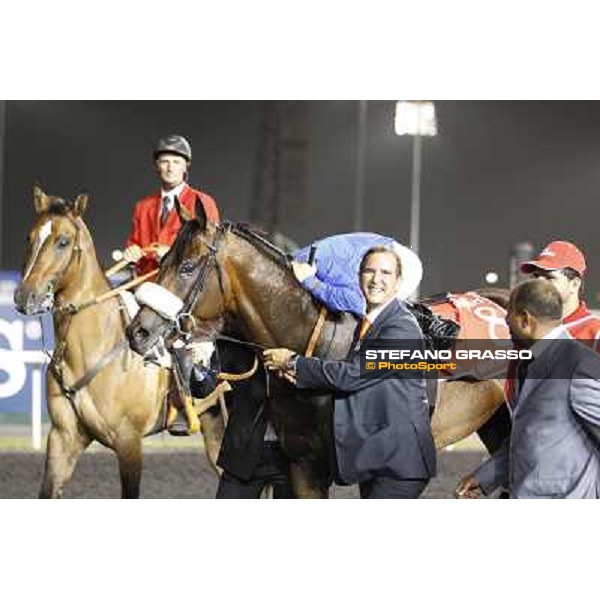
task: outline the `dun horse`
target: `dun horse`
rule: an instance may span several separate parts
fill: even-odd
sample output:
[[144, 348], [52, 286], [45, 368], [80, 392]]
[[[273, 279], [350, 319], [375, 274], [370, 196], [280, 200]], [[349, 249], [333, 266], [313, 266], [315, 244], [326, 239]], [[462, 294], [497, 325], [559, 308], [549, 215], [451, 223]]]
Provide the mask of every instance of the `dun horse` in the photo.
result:
[[[101, 303], [93, 302], [111, 289], [98, 263], [91, 235], [82, 219], [89, 198], [81, 194], [71, 205], [61, 198], [44, 194], [38, 187], [34, 189], [34, 200], [38, 219], [29, 235], [29, 244], [23, 279], [15, 293], [15, 303], [18, 310], [27, 315], [53, 312], [56, 346], [47, 376], [48, 404], [51, 426], [47, 446], [45, 471], [40, 498], [60, 498], [80, 455], [94, 439], [115, 451], [118, 457], [123, 498], [137, 498], [139, 494], [142, 466], [142, 438], [160, 422], [170, 377], [168, 370], [146, 364], [140, 356], [129, 349], [125, 339], [126, 318], [119, 299], [115, 296]], [[201, 418], [210, 458], [215, 459], [223, 427], [207, 414]]]
[[[173, 247], [162, 263], [157, 282], [183, 301], [181, 312], [191, 313], [201, 322], [223, 319], [225, 332], [266, 347], [287, 347], [303, 353], [319, 319], [319, 309], [310, 294], [298, 285], [284, 255], [246, 227], [229, 224], [210, 225], [200, 207], [196, 219], [180, 208], [180, 216], [186, 221]], [[290, 459], [292, 480], [296, 494], [300, 497], [325, 497], [331, 481], [326, 454], [331, 443], [329, 425], [332, 408], [331, 397], [301, 394], [274, 380], [270, 404], [271, 414], [283, 448]], [[442, 448], [471, 434], [491, 417], [505, 399], [500, 382], [491, 380], [474, 382], [460, 381], [444, 384], [432, 418], [432, 426], [437, 448]], [[347, 354], [356, 322], [351, 316], [328, 313], [313, 351], [316, 356], [340, 359]], [[127, 330], [132, 348], [142, 354], [161, 336], [172, 333], [173, 323], [148, 307], [143, 307]]]

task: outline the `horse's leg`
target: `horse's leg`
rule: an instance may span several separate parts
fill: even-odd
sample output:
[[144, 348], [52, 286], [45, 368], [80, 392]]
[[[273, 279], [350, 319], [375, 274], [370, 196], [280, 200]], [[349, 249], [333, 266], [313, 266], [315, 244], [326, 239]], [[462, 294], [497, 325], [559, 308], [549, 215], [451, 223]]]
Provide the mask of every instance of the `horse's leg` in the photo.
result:
[[78, 458], [91, 441], [89, 435], [76, 426], [67, 428], [53, 425], [49, 433], [47, 444], [46, 459], [44, 477], [39, 494], [39, 498], [62, 498], [64, 487], [70, 480]]
[[142, 455], [142, 439], [141, 435], [132, 434], [124, 438], [120, 438], [117, 442], [115, 449], [118, 457], [121, 486], [121, 497], [127, 499], [137, 499], [140, 495], [140, 486], [143, 460]]
[[317, 476], [317, 465], [313, 462], [301, 461], [290, 462], [290, 477], [295, 497], [303, 499], [324, 499], [328, 498], [328, 487], [324, 479]]
[[436, 406], [431, 422], [436, 448], [440, 449], [464, 438], [476, 431], [489, 419], [504, 401], [504, 393], [503, 388], [499, 382], [495, 380], [468, 382], [459, 381], [442, 383], [442, 387], [439, 400]]
[[201, 430], [203, 437], [206, 455], [211, 466], [219, 477], [223, 471], [217, 465], [217, 461], [223, 438], [225, 426], [223, 418], [221, 413], [209, 409], [202, 414], [199, 418], [201, 426]]

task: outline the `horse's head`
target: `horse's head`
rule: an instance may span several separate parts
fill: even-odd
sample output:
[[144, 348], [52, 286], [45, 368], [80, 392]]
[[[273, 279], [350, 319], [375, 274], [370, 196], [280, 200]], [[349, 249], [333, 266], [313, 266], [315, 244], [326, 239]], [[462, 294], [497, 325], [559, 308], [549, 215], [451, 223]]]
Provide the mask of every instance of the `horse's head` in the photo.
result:
[[17, 310], [26, 315], [40, 314], [53, 308], [55, 295], [67, 286], [76, 274], [81, 248], [80, 232], [82, 228], [82, 222], [79, 218], [86, 210], [88, 195], [79, 195], [72, 204], [57, 196], [48, 196], [38, 187], [34, 187], [34, 204], [38, 218], [27, 238], [27, 250], [22, 281], [15, 291], [14, 300]]
[[194, 317], [206, 321], [216, 322], [222, 317], [226, 309], [226, 290], [230, 287], [223, 266], [218, 259], [219, 250], [224, 234], [223, 229], [213, 223], [208, 222], [202, 203], [197, 199], [195, 216], [177, 202], [176, 208], [183, 225], [172, 247], [161, 263], [156, 285], [149, 284], [137, 294], [141, 303], [145, 304], [128, 328], [127, 333], [131, 347], [135, 351], [143, 355], [156, 343], [161, 336], [167, 337], [187, 317], [193, 313]]

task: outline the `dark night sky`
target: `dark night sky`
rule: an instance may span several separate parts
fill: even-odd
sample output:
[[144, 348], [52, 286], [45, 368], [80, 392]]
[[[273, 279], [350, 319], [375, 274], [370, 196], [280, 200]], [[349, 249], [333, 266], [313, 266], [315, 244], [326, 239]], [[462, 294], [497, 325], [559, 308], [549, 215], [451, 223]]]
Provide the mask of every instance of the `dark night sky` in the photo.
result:
[[[591, 263], [588, 279], [590, 301], [600, 289], [600, 275], [594, 225], [600, 188], [600, 102], [576, 102], [437, 101], [439, 136], [424, 141], [423, 159], [421, 253], [426, 268], [422, 289], [425, 294], [481, 286], [485, 271], [498, 270], [505, 285], [510, 247], [515, 242], [529, 240], [539, 247], [553, 238], [571, 239], [586, 252]], [[149, 156], [157, 136], [178, 131], [191, 140], [195, 156], [191, 181], [215, 196], [226, 219], [248, 219], [260, 126], [261, 105], [257, 102], [77, 102], [10, 101], [6, 103], [2, 228], [3, 268], [19, 268], [23, 256], [25, 235], [33, 220], [31, 185], [38, 180], [51, 193], [72, 196], [85, 187], [93, 197], [87, 219], [103, 260], [127, 237], [133, 202], [156, 187]], [[351, 229], [354, 191], [357, 103], [349, 101], [309, 102], [307, 135], [309, 143], [307, 197], [303, 206], [282, 206], [283, 232], [303, 244], [316, 238]], [[372, 101], [369, 107], [365, 228], [407, 241], [409, 230], [411, 157], [411, 139], [396, 137], [393, 130], [394, 102]]]

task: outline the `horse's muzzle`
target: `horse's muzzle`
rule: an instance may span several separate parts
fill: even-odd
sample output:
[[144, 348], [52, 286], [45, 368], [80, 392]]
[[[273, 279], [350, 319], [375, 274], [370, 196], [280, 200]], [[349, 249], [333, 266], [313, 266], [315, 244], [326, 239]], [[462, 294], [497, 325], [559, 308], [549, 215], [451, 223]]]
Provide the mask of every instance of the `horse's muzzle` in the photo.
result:
[[170, 327], [170, 323], [166, 321], [147, 308], [142, 308], [132, 322], [126, 329], [126, 333], [131, 349], [142, 356], [146, 355], [159, 339]]
[[40, 293], [22, 284], [17, 287], [14, 296], [15, 309], [22, 314], [29, 316], [44, 314], [51, 310], [54, 304], [54, 295], [53, 286], [49, 283], [44, 290]]

